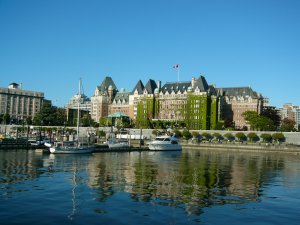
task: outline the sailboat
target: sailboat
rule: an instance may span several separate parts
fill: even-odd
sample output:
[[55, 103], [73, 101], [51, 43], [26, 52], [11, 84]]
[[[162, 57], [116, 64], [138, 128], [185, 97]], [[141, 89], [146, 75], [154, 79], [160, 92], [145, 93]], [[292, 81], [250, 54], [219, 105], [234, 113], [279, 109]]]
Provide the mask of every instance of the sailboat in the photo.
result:
[[79, 131], [80, 115], [80, 111], [81, 91], [81, 78], [79, 81], [78, 106], [77, 117], [77, 140], [73, 141], [63, 141], [55, 142], [53, 146], [50, 147], [50, 153], [58, 154], [77, 154], [90, 153], [93, 151], [94, 147], [89, 145], [80, 143], [79, 140]]

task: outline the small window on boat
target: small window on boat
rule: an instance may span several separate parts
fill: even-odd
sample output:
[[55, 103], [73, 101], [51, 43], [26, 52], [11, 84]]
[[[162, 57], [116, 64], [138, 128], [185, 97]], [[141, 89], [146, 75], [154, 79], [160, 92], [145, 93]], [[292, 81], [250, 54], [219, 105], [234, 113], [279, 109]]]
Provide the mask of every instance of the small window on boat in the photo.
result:
[[173, 144], [177, 144], [179, 143], [175, 140], [172, 140], [171, 143]]

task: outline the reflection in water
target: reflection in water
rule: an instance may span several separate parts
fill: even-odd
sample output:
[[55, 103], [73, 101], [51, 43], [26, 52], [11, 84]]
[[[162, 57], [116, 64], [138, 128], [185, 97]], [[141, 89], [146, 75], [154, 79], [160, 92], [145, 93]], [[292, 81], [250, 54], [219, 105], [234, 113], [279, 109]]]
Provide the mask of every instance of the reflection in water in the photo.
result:
[[[269, 154], [210, 151], [184, 150], [180, 152], [117, 152], [97, 153], [90, 155], [48, 155], [38, 154], [32, 151], [20, 151], [12, 152], [0, 151], [0, 199], [6, 200], [7, 208], [0, 207], [1, 211], [14, 208], [9, 206], [14, 202], [9, 200], [19, 198], [28, 201], [31, 210], [35, 210], [34, 203], [37, 211], [47, 213], [49, 203], [58, 207], [56, 214], [71, 221], [83, 219], [82, 215], [97, 216], [109, 215], [113, 211], [116, 215], [121, 208], [112, 205], [124, 202], [125, 207], [133, 207], [132, 212], [139, 213], [134, 207], [154, 207], [179, 210], [187, 216], [198, 216], [203, 214], [205, 210], [214, 206], [219, 206], [233, 204], [237, 205], [241, 204], [258, 203], [262, 201], [267, 189], [273, 187], [278, 181], [278, 177], [296, 177], [300, 174], [299, 159], [295, 159], [289, 155], [273, 155]], [[33, 199], [36, 193], [39, 197], [40, 204]], [[56, 221], [54, 217], [51, 222], [68, 223], [64, 220]], [[292, 183], [292, 188], [298, 188], [297, 183]], [[29, 193], [25, 196], [18, 194], [25, 191]], [[45, 210], [40, 210], [41, 203]], [[44, 197], [46, 202], [41, 201]], [[30, 193], [34, 193], [31, 197]]]
[[95, 155], [93, 160], [95, 164], [89, 164], [90, 182], [90, 186], [98, 190], [99, 201], [105, 201], [116, 193], [122, 191], [130, 193], [131, 197], [134, 201], [151, 202], [154, 204], [178, 207], [183, 208], [189, 213], [194, 214], [200, 214], [202, 208], [214, 205], [233, 204], [238, 204], [253, 201], [259, 201], [261, 193], [260, 189], [263, 183], [271, 182], [272, 178], [276, 175], [276, 171], [283, 170], [284, 164], [282, 159], [267, 155], [266, 157], [229, 153], [202, 152], [192, 151], [184, 151], [181, 153], [171, 153], [159, 152], [155, 154], [143, 153], [112, 153]]

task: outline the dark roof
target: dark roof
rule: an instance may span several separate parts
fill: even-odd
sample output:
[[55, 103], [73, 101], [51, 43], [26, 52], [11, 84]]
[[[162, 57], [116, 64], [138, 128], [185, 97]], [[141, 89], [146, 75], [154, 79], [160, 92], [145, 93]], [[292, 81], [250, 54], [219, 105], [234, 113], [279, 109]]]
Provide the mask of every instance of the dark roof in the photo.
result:
[[205, 77], [201, 76], [196, 80], [196, 81], [194, 85], [194, 89], [195, 91], [196, 87], [198, 87], [201, 93], [202, 92], [206, 92], [209, 88], [206, 80]]
[[118, 102], [120, 100], [121, 102], [126, 101], [124, 102], [129, 103], [129, 97], [130, 93], [128, 92], [118, 92], [115, 97], [114, 100], [114, 102]]
[[109, 76], [105, 77], [101, 85], [99, 86], [98, 87], [99, 90], [101, 94], [107, 94], [107, 89], [108, 91], [109, 86], [112, 86], [112, 89], [116, 91], [117, 91], [117, 88], [114, 82], [111, 77], [107, 77]]
[[188, 87], [191, 86], [191, 82], [169, 82], [167, 83], [162, 87], [160, 91], [164, 94], [168, 92], [169, 93], [171, 93], [173, 91], [176, 93], [180, 91], [182, 93], [186, 91], [187, 91]]
[[144, 87], [144, 86], [141, 80], [138, 81], [138, 82], [131, 93], [131, 94], [135, 94], [133, 93], [137, 90], [139, 95], [141, 95], [143, 93]]
[[252, 98], [257, 98], [261, 96], [257, 93], [258, 92], [253, 91], [251, 87], [229, 87], [227, 88], [219, 88], [217, 89], [220, 93], [222, 95], [231, 97], [236, 96], [241, 96], [246, 97], [248, 96]]
[[157, 87], [157, 85], [155, 81], [151, 79], [150, 78], [145, 87], [146, 91], [147, 89], [148, 94], [154, 94], [154, 91]]

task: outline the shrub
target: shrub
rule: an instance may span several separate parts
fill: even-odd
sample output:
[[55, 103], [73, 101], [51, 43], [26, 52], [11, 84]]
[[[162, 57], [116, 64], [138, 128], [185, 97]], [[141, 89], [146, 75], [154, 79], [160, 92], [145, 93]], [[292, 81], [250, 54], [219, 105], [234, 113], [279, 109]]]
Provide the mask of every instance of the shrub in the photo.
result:
[[217, 141], [219, 141], [223, 139], [223, 136], [219, 133], [214, 133], [213, 136]]
[[263, 139], [263, 142], [268, 143], [272, 142], [272, 135], [267, 133], [263, 133], [263, 135], [262, 133], [260, 137]]
[[234, 135], [231, 133], [226, 133], [224, 136], [227, 140], [231, 142], [232, 141], [235, 139]]
[[249, 132], [247, 136], [250, 141], [250, 142], [254, 142], [258, 141], [259, 138], [258, 137], [256, 133], [252, 132], [250, 132], [250, 134]]
[[180, 130], [176, 129], [175, 128], [174, 133], [176, 136], [177, 137], [179, 138], [183, 136], [182, 132]]
[[189, 140], [192, 136], [192, 135], [189, 130], [185, 129], [184, 129], [182, 133], [182, 136], [187, 140]]
[[242, 132], [238, 132], [238, 134], [237, 132], [235, 136], [239, 141], [243, 141], [242, 142], [247, 140], [247, 139], [246, 135]]
[[279, 143], [282, 142], [286, 141], [285, 140], [285, 135], [284, 137], [283, 133], [274, 133], [272, 136], [273, 140]]
[[196, 138], [200, 135], [198, 132], [194, 131], [193, 130], [192, 135], [195, 139]]
[[206, 132], [204, 132], [203, 134], [202, 132], [202, 136], [206, 139], [204, 140], [211, 141], [212, 137], [213, 138], [211, 134]]

